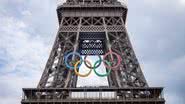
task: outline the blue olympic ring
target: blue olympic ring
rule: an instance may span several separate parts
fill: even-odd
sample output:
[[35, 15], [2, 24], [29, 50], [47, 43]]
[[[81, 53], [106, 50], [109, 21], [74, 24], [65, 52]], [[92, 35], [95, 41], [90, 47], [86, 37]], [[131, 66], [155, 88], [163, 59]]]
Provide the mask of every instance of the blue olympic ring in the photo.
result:
[[64, 60], [66, 67], [72, 70], [74, 70], [74, 66], [70, 66], [67, 61], [69, 57], [69, 56], [74, 55], [76, 55], [80, 57], [80, 63], [77, 68], [79, 68], [81, 65], [83, 60], [80, 54], [76, 52], [71, 52], [68, 54], [67, 55], [65, 58], [65, 62]]

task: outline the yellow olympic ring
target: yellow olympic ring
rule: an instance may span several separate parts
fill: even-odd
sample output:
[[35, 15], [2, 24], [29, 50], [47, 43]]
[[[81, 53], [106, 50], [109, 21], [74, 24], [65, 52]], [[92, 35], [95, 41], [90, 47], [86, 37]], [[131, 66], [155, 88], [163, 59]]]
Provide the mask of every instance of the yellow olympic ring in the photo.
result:
[[[75, 74], [81, 77], [85, 77], [89, 76], [92, 70], [91, 68], [90, 71], [86, 74], [81, 74], [77, 71], [77, 67], [78, 65], [81, 61], [79, 59], [79, 62], [78, 60], [74, 66], [74, 68]], [[86, 62], [91, 66], [89, 67], [92, 67], [91, 63], [87, 60], [83, 60]]]

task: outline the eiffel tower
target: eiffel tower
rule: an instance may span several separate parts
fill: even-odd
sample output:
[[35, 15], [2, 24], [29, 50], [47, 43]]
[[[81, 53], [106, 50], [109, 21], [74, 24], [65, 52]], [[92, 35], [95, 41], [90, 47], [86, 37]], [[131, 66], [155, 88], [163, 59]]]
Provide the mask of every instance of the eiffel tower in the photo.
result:
[[128, 8], [125, 4], [115, 0], [66, 0], [66, 2], [57, 7], [57, 12], [59, 24], [59, 29], [54, 44], [37, 88], [23, 88], [23, 96], [21, 104], [165, 104], [162, 87], [149, 87], [140, 67], [140, 66], [134, 52], [125, 26]]

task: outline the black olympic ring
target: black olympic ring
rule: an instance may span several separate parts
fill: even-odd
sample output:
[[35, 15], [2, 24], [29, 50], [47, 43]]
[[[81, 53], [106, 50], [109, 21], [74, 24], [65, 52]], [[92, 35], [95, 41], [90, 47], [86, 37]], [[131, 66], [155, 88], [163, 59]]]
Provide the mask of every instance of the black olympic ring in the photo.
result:
[[[102, 59], [100, 55], [98, 55], [99, 59], [100, 60], [98, 65], [96, 66], [92, 66], [92, 67], [87, 64], [86, 61], [84, 61], [85, 66], [91, 69], [95, 69], [99, 67], [101, 64]], [[84, 60], [86, 60], [87, 56], [87, 54], [84, 58]], [[97, 64], [97, 63], [96, 62], [96, 64]]]

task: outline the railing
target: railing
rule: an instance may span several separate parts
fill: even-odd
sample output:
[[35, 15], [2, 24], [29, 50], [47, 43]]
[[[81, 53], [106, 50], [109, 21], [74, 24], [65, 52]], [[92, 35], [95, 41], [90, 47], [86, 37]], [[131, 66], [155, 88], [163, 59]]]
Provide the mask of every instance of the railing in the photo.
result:
[[114, 2], [110, 3], [106, 2], [70, 2], [60, 3], [59, 2], [58, 7], [62, 6], [65, 7], [70, 7], [70, 6], [74, 7], [78, 6], [87, 7], [92, 6], [92, 7], [96, 6], [94, 7], [98, 6], [96, 7], [109, 6], [123, 6], [127, 8], [127, 5], [125, 1], [120, 1], [122, 2]]
[[[93, 100], [106, 100], [104, 101], [113, 100], [129, 101], [133, 100], [148, 101], [160, 101], [164, 102], [164, 97], [162, 92], [163, 90], [163, 88], [159, 87], [154, 87], [140, 88], [137, 87], [133, 88], [57, 88], [47, 88], [43, 89], [31, 88], [24, 88], [23, 91], [23, 97], [22, 101], [44, 101], [53, 100], [57, 101], [58, 100], [62, 100], [63, 102], [66, 100], [72, 101], [78, 99], [85, 100], [89, 99]], [[107, 94], [109, 93], [110, 95]], [[96, 95], [93, 95], [94, 94]]]

